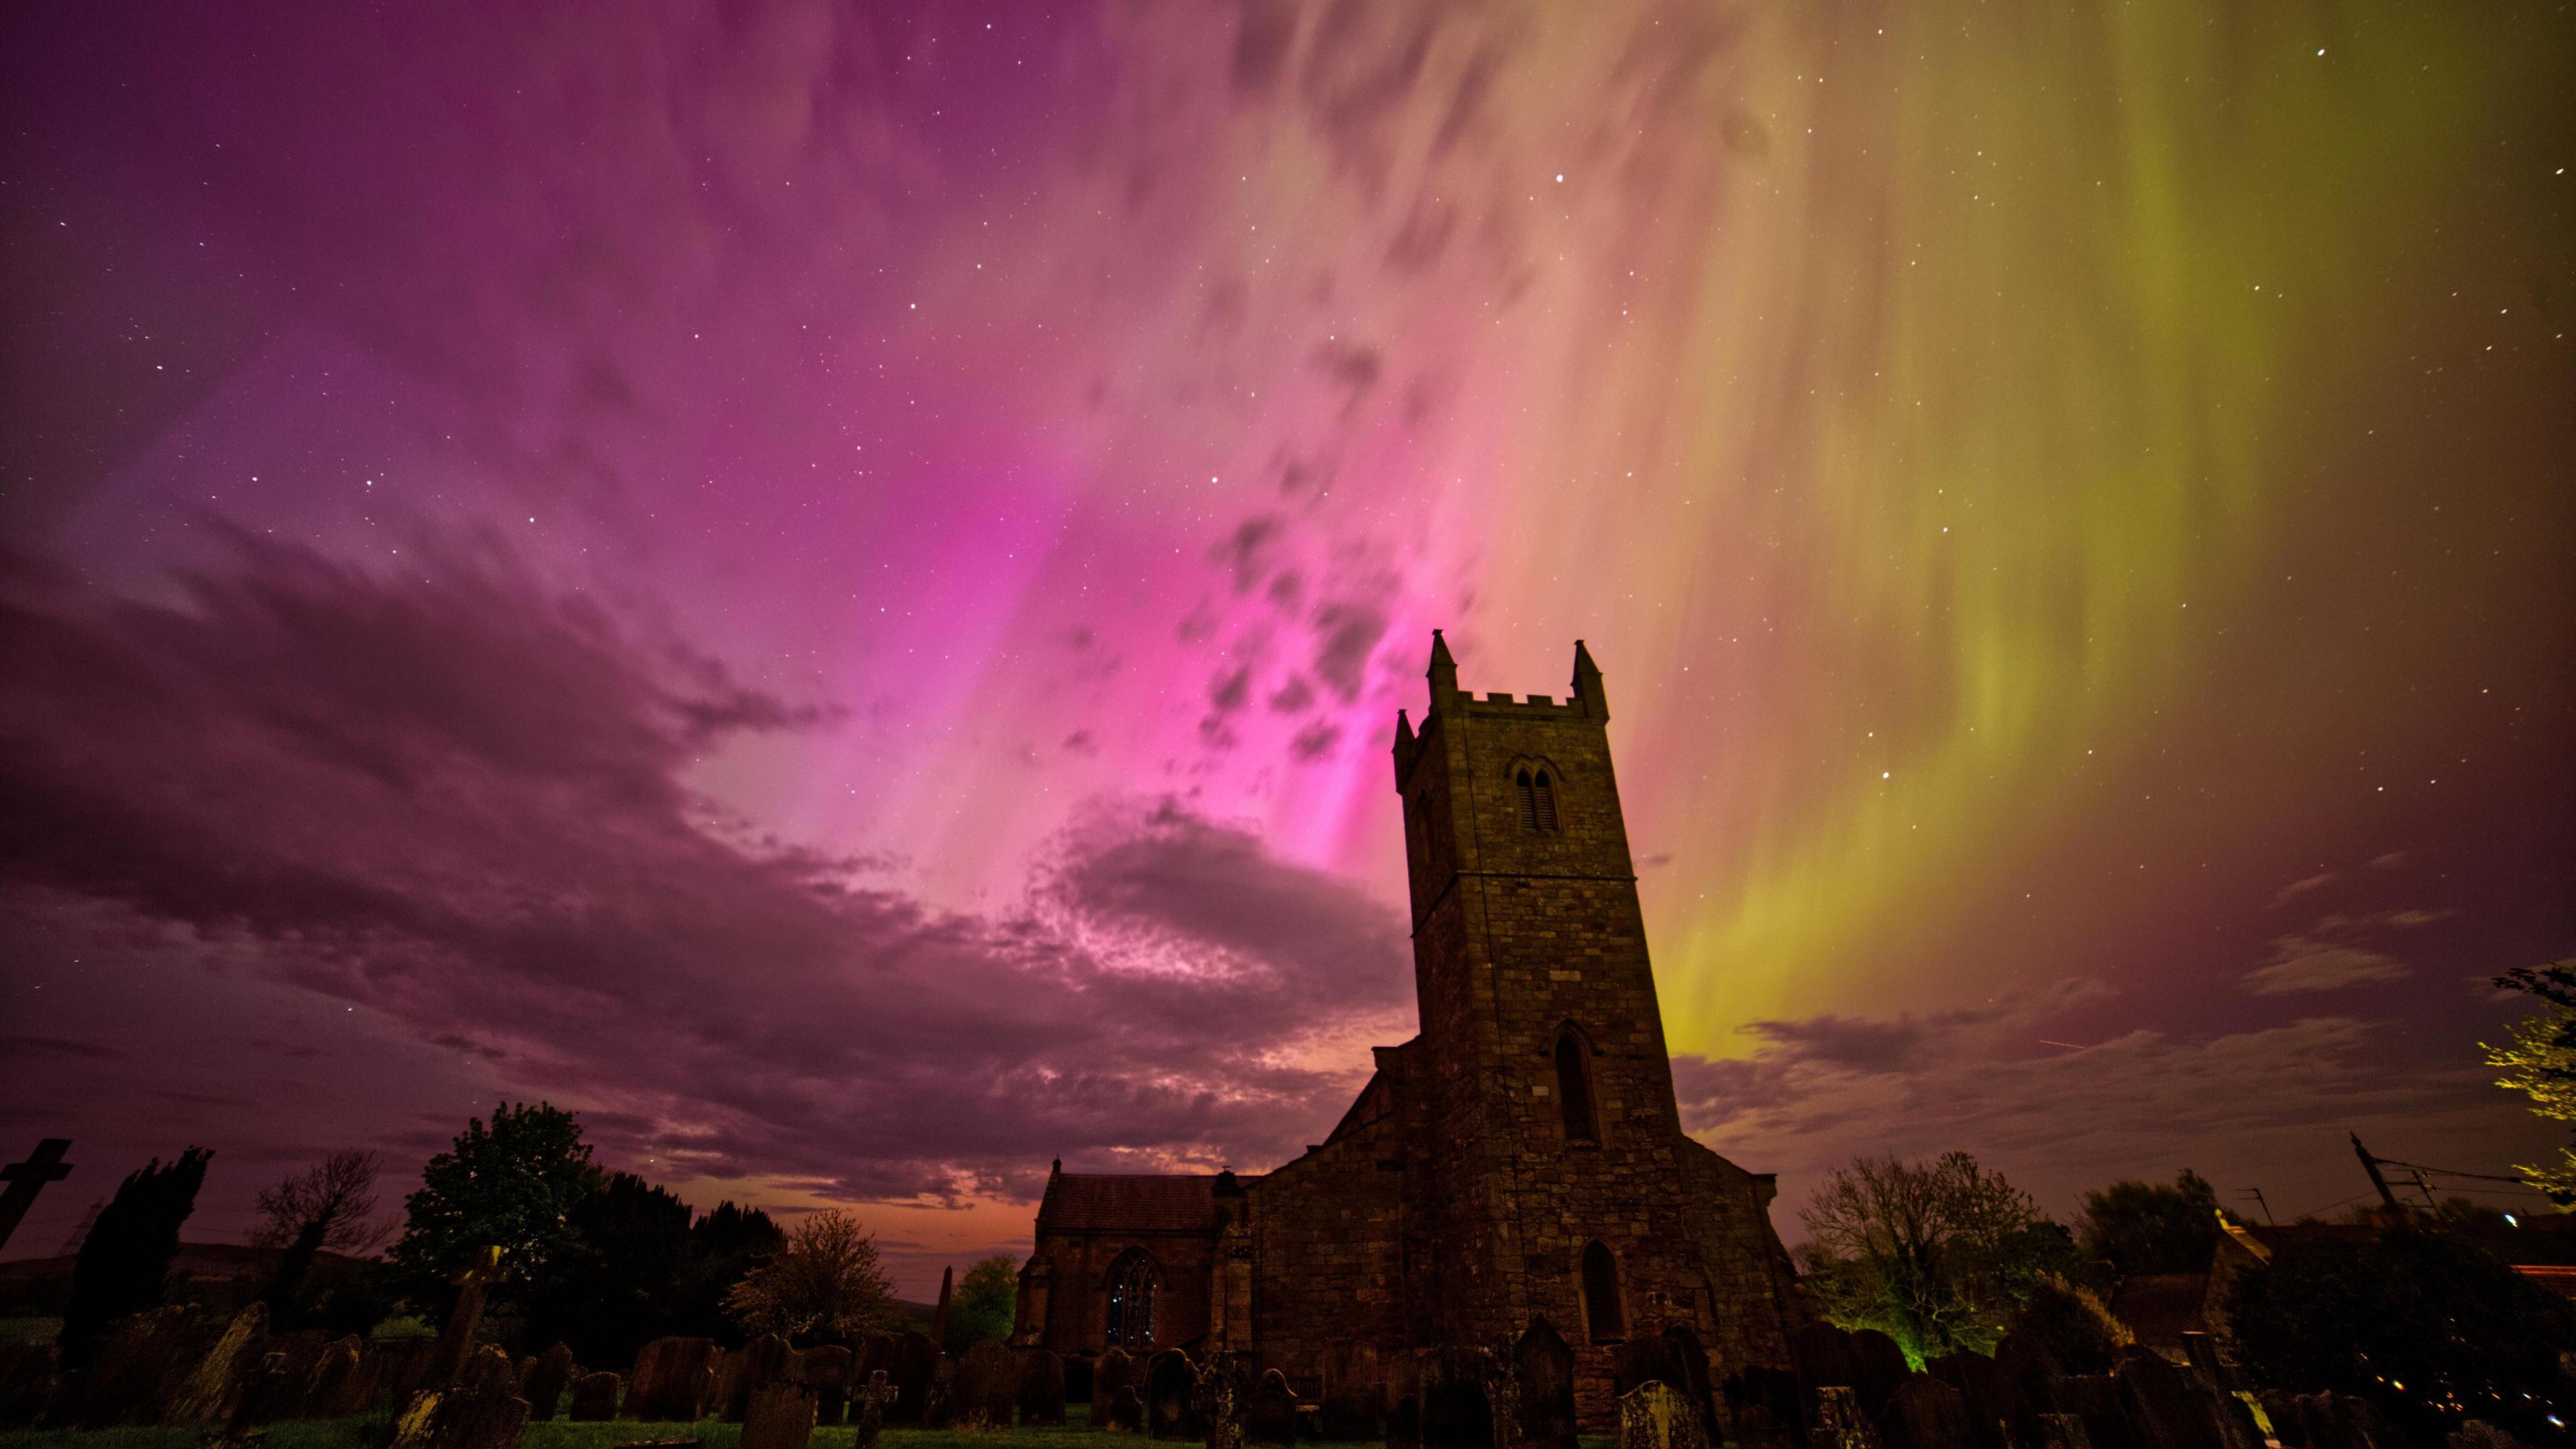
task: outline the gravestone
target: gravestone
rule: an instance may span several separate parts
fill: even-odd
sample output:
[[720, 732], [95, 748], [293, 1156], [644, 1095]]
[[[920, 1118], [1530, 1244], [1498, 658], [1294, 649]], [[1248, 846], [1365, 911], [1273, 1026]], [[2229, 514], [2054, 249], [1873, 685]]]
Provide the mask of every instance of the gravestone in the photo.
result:
[[2053, 1411], [2081, 1419], [2092, 1449], [2150, 1449], [2138, 1437], [2121, 1384], [2109, 1375], [2067, 1375], [2049, 1382]]
[[485, 1345], [468, 1358], [458, 1373], [456, 1386], [471, 1393], [517, 1395], [518, 1368], [507, 1352], [496, 1345]]
[[889, 1337], [887, 1350], [889, 1375], [898, 1395], [887, 1411], [887, 1424], [910, 1425], [923, 1422], [941, 1362], [941, 1352], [931, 1339], [912, 1329]]
[[1729, 1375], [1718, 1388], [1732, 1439], [1747, 1449], [1784, 1449], [1802, 1439], [1804, 1426], [1801, 1391], [1793, 1370], [1751, 1364]]
[[47, 1412], [61, 1391], [58, 1348], [54, 1345], [24, 1342], [0, 1343], [0, 1427], [23, 1427], [33, 1425]]
[[1137, 1391], [1136, 1367], [1132, 1358], [1122, 1348], [1112, 1347], [1099, 1357], [1094, 1369], [1091, 1422], [1096, 1426], [1115, 1432], [1138, 1432], [1142, 1421], [1142, 1395]]
[[697, 1337], [665, 1337], [648, 1342], [639, 1353], [625, 1391], [620, 1417], [648, 1421], [693, 1421], [699, 1417], [701, 1381], [717, 1349], [713, 1339]]
[[1659, 1378], [1649, 1378], [1619, 1397], [1619, 1449], [1708, 1449], [1698, 1406], [1692, 1403], [1684, 1391]]
[[1811, 1423], [1816, 1410], [1816, 1392], [1826, 1386], [1856, 1387], [1860, 1377], [1848, 1332], [1830, 1323], [1819, 1321], [1803, 1325], [1790, 1336], [1791, 1361], [1800, 1381], [1804, 1402], [1802, 1406]]
[[1617, 1346], [1612, 1355], [1614, 1391], [1622, 1397], [1648, 1381], [1661, 1381], [1689, 1398], [1691, 1386], [1686, 1355], [1678, 1342], [1661, 1334], [1652, 1334], [1629, 1340]]
[[620, 1376], [612, 1372], [592, 1372], [575, 1381], [570, 1391], [567, 1417], [572, 1421], [591, 1422], [607, 1421], [616, 1418], [622, 1384]]
[[529, 1405], [514, 1394], [460, 1387], [417, 1390], [397, 1419], [391, 1449], [515, 1449], [527, 1423]]
[[352, 1391], [363, 1409], [387, 1407], [399, 1401], [425, 1372], [428, 1361], [436, 1342], [426, 1337], [389, 1340], [366, 1339], [362, 1344], [357, 1387]]
[[1877, 1421], [1884, 1449], [1978, 1449], [1971, 1423], [1966, 1395], [1930, 1374], [1920, 1374], [1909, 1377], [1891, 1394]]
[[1020, 1355], [1017, 1406], [1022, 1426], [1062, 1426], [1067, 1422], [1066, 1377], [1063, 1360], [1051, 1351], [1038, 1347]]
[[1386, 1387], [1375, 1345], [1344, 1340], [1330, 1345], [1325, 1355], [1319, 1428], [1324, 1438], [1338, 1440], [1375, 1440], [1382, 1437]]
[[1262, 1375], [1244, 1409], [1244, 1437], [1251, 1445], [1290, 1446], [1297, 1438], [1299, 1411], [1298, 1399], [1279, 1370], [1271, 1369]]
[[1926, 1365], [1929, 1372], [1962, 1394], [1977, 1449], [2007, 1449], [2005, 1424], [2012, 1416], [2011, 1398], [1994, 1358], [1962, 1350], [1932, 1360]]
[[749, 1392], [738, 1449], [808, 1449], [816, 1423], [816, 1403], [797, 1382], [780, 1376]]
[[853, 1391], [850, 1417], [854, 1428], [853, 1449], [874, 1449], [883, 1427], [887, 1410], [897, 1398], [898, 1392], [883, 1369], [871, 1370], [865, 1384]]
[[1903, 1351], [1893, 1338], [1879, 1331], [1865, 1329], [1850, 1333], [1848, 1341], [1854, 1375], [1851, 1386], [1857, 1391], [1862, 1411], [1874, 1420], [1883, 1413], [1889, 1398], [1912, 1372]]
[[476, 1331], [484, 1308], [488, 1285], [497, 1275], [500, 1250], [495, 1246], [475, 1250], [474, 1261], [452, 1279], [459, 1289], [458, 1298], [428, 1360], [420, 1384], [407, 1386], [445, 1387], [453, 1383], [474, 1351]]
[[1994, 1373], [2004, 1392], [2005, 1414], [2013, 1439], [2034, 1445], [2045, 1435], [2038, 1416], [2057, 1413], [2053, 1384], [2065, 1375], [2053, 1355], [2038, 1341], [2025, 1335], [2009, 1334], [1999, 1343], [1992, 1360]]
[[547, 1422], [556, 1416], [565, 1390], [571, 1381], [573, 1365], [569, 1344], [559, 1341], [534, 1360], [522, 1380], [521, 1396], [529, 1400], [531, 1422]]
[[218, 1340], [209, 1348], [172, 1397], [162, 1419], [172, 1425], [201, 1424], [229, 1417], [242, 1397], [247, 1377], [262, 1363], [265, 1353], [267, 1306], [255, 1302], [234, 1316]]
[[804, 1350], [800, 1357], [799, 1381], [814, 1399], [818, 1426], [838, 1426], [842, 1421], [851, 1381], [854, 1355], [851, 1349], [834, 1344]]
[[1857, 1390], [1845, 1385], [1823, 1385], [1815, 1390], [1814, 1416], [1808, 1438], [1810, 1449], [1880, 1449], [1874, 1425], [1863, 1411]]
[[2259, 1401], [2272, 1429], [2272, 1436], [2286, 1449], [2308, 1449], [2300, 1419], [2296, 1393], [2268, 1388], [2260, 1392]]
[[1144, 1375], [1144, 1398], [1148, 1430], [1153, 1438], [1174, 1440], [1203, 1437], [1206, 1426], [1192, 1410], [1191, 1402], [1197, 1387], [1198, 1370], [1186, 1354], [1177, 1349], [1167, 1349], [1153, 1355], [1146, 1363]]
[[1142, 1434], [1145, 1429], [1146, 1407], [1134, 1384], [1126, 1383], [1112, 1389], [1104, 1407], [1095, 1392], [1095, 1409], [1103, 1415], [1100, 1425], [1109, 1432], [1133, 1434]]
[[10, 1185], [0, 1194], [0, 1244], [4, 1246], [45, 1185], [66, 1178], [73, 1168], [63, 1160], [70, 1144], [68, 1139], [42, 1139], [29, 1158], [0, 1168], [0, 1178]]
[[306, 1409], [304, 1390], [310, 1376], [310, 1359], [299, 1366], [286, 1350], [273, 1349], [265, 1355], [259, 1368], [245, 1377], [231, 1417], [222, 1435], [229, 1437], [248, 1435], [259, 1425], [313, 1417]]
[[2092, 1449], [2083, 1421], [2077, 1416], [2056, 1413], [2041, 1413], [2034, 1416], [2035, 1436], [2032, 1441], [2033, 1449]]
[[1696, 1331], [1687, 1325], [1676, 1324], [1667, 1327], [1661, 1336], [1670, 1341], [1678, 1358], [1678, 1366], [1687, 1381], [1679, 1385], [1702, 1412], [1704, 1429], [1712, 1445], [1720, 1444], [1723, 1438], [1716, 1412], [1717, 1405], [1707, 1352]]
[[362, 1349], [360, 1341], [353, 1335], [328, 1344], [312, 1366], [303, 1394], [303, 1408], [306, 1416], [314, 1418], [336, 1418], [358, 1413], [364, 1406], [357, 1397]]
[[1466, 1346], [1419, 1350], [1409, 1356], [1411, 1384], [1418, 1409], [1418, 1430], [1420, 1449], [1492, 1449], [1496, 1439], [1490, 1398], [1485, 1387], [1492, 1358], [1485, 1350]]
[[962, 1428], [1011, 1428], [1018, 1389], [1018, 1368], [1009, 1349], [997, 1340], [985, 1340], [970, 1347], [958, 1362], [950, 1387], [952, 1421]]
[[2228, 1445], [2216, 1410], [2184, 1372], [2150, 1351], [2134, 1350], [2123, 1356], [2111, 1375], [2121, 1391], [2122, 1404], [2138, 1449], [2245, 1449]]
[[796, 1351], [781, 1337], [771, 1333], [754, 1339], [743, 1349], [727, 1359], [728, 1372], [721, 1386], [724, 1422], [745, 1422], [751, 1400], [778, 1383], [795, 1381], [797, 1374]]
[[1191, 1407], [1193, 1416], [1204, 1428], [1206, 1449], [1241, 1449], [1244, 1444], [1244, 1419], [1245, 1395], [1240, 1392], [1239, 1375], [1229, 1356], [1215, 1355], [1198, 1367], [1194, 1381]]
[[86, 1367], [66, 1384], [67, 1411], [55, 1416], [85, 1429], [156, 1422], [203, 1357], [193, 1350], [188, 1307], [168, 1305], [125, 1318]]
[[1503, 1351], [1489, 1355], [1483, 1366], [1483, 1383], [1489, 1410], [1493, 1449], [1521, 1449], [1520, 1428], [1521, 1415], [1519, 1379], [1507, 1344]]

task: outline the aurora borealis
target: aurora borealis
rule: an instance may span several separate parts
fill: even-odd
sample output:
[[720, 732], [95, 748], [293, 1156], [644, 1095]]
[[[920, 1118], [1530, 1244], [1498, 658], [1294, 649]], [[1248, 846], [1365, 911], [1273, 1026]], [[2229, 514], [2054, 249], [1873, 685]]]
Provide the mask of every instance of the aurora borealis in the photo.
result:
[[0, 1118], [14, 1137], [71, 1136], [84, 1171], [43, 1202], [11, 1252], [48, 1252], [118, 1173], [195, 1140], [218, 1151], [196, 1232], [237, 1232], [256, 1186], [338, 1145], [414, 1161], [504, 1095], [578, 1107], [604, 1154], [701, 1199], [855, 1203], [882, 1225], [905, 1288], [973, 1248], [1019, 1243], [1045, 1163], [1267, 1167], [1320, 1136], [1411, 1012], [1388, 738], [1442, 626], [1472, 690], [1562, 691], [1575, 637], [1598, 657], [1689, 1125], [1796, 1197], [1855, 1152], [1973, 1150], [2064, 1211], [2082, 1187], [2189, 1167], [2294, 1212], [2361, 1192], [2344, 1131], [2392, 1156], [2494, 1173], [2554, 1141], [2478, 1064], [2501, 970], [2576, 953], [2576, 177], [2576, 20], [2545, 5], [955, 4], [725, 7], [110, 9], [12, 15], [5, 218], [0, 922], [10, 1033]]

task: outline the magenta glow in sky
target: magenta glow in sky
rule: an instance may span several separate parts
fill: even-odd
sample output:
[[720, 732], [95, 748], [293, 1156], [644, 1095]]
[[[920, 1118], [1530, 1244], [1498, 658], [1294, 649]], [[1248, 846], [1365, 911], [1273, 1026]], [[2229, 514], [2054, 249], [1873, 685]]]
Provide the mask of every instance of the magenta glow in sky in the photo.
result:
[[10, 1246], [40, 1252], [143, 1156], [215, 1146], [202, 1230], [233, 1232], [268, 1177], [353, 1141], [411, 1162], [504, 1095], [577, 1106], [606, 1156], [704, 1200], [865, 1204], [918, 1289], [946, 1257], [1015, 1239], [1044, 1163], [1268, 1167], [1322, 1132], [1412, 1009], [1386, 743], [1440, 625], [1471, 688], [1562, 692], [1574, 637], [1600, 657], [1688, 1121], [1792, 1194], [1855, 1151], [1972, 1149], [2065, 1208], [2081, 1187], [2189, 1166], [2298, 1210], [2357, 1191], [2340, 1138], [2488, 1172], [2550, 1140], [2475, 1065], [2494, 973], [2571, 949], [2570, 448], [2566, 17], [2380, 6], [2080, 17], [1839, 7], [951, 6], [121, 12], [12, 20], [5, 488], [7, 1127], [74, 1138], [83, 1165]]

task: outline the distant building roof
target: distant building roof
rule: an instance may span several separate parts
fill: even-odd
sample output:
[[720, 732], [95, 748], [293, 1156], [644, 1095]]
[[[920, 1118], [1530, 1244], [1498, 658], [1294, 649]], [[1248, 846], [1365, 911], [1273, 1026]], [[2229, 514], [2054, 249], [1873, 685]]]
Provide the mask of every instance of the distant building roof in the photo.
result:
[[1114, 1232], [1213, 1232], [1215, 1224], [1215, 1187], [1218, 1180], [1215, 1175], [1102, 1175], [1058, 1173], [1051, 1177], [1039, 1210], [1037, 1233], [1073, 1231]]

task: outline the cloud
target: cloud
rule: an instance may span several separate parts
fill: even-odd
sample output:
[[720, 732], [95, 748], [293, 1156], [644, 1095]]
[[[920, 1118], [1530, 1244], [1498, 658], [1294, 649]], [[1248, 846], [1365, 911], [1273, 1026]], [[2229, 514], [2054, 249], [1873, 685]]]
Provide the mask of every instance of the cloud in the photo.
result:
[[[690, 765], [746, 733], [831, 727], [818, 713], [738, 685], [720, 667], [495, 567], [436, 563], [397, 581], [291, 548], [236, 538], [229, 563], [182, 577], [176, 604], [108, 598], [22, 557], [0, 561], [0, 793], [0, 934], [67, 933], [100, 904], [220, 944], [240, 969], [376, 1015], [483, 1062], [514, 1093], [578, 1104], [611, 1158], [715, 1177], [763, 1173], [854, 1202], [1026, 1190], [1052, 1155], [1094, 1164], [1255, 1163], [1289, 1156], [1344, 1105], [1353, 1074], [1305, 1066], [1300, 1048], [1320, 1034], [1409, 1030], [1403, 921], [1338, 878], [1274, 858], [1258, 838], [1169, 802], [1101, 805], [1055, 843], [1025, 902], [983, 916], [946, 913], [879, 885], [856, 863], [728, 838], [680, 779]], [[137, 1091], [185, 1088], [188, 1061], [137, 1067]]]
[[2276, 909], [2299, 896], [2323, 887], [2336, 879], [2333, 871], [2323, 871], [2290, 883], [2279, 890], [2272, 899], [2271, 904]]
[[2260, 996], [2335, 990], [2350, 986], [2403, 979], [2411, 974], [2409, 968], [2393, 957], [2358, 947], [2328, 943], [2301, 936], [2278, 937], [2272, 961], [2241, 978], [2247, 989]]

